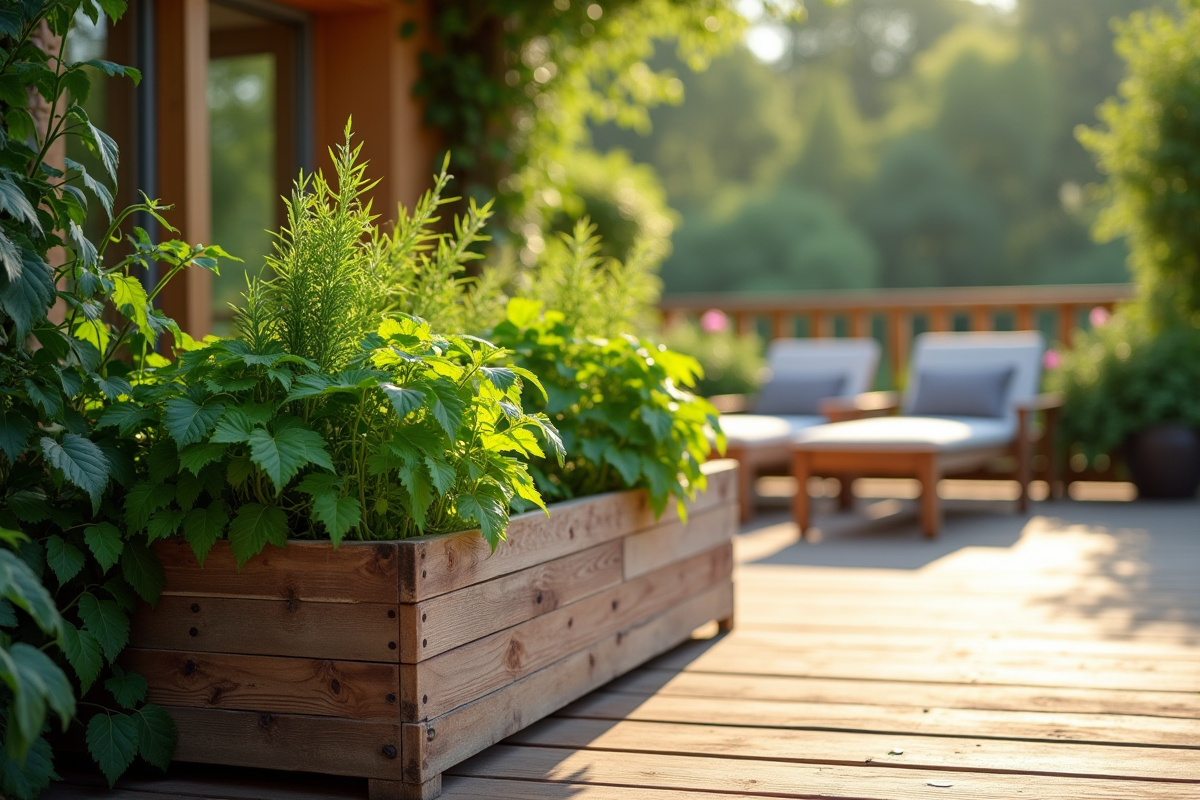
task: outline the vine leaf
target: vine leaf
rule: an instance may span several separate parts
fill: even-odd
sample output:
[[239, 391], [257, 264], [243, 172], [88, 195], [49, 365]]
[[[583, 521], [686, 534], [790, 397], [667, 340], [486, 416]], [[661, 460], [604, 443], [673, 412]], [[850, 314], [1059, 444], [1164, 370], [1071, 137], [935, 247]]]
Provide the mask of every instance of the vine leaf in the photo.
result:
[[137, 712], [138, 734], [138, 752], [146, 761], [164, 771], [169, 767], [176, 743], [176, 731], [173, 721], [164, 709], [154, 704], [148, 704]]
[[104, 682], [105, 688], [112, 694], [118, 705], [125, 709], [132, 709], [145, 701], [148, 685], [146, 679], [138, 673], [132, 672], [125, 672], [118, 664], [112, 667], [113, 675]]
[[332, 471], [333, 465], [326, 448], [325, 440], [314, 431], [298, 427], [287, 427], [277, 431], [274, 435], [262, 428], [255, 429], [249, 437], [250, 459], [265, 472], [275, 485], [277, 492], [281, 492], [286, 485], [297, 473], [302, 466], [311, 463]]
[[208, 435], [224, 412], [224, 407], [219, 402], [201, 406], [189, 398], [175, 397], [165, 403], [163, 423], [180, 448], [199, 441]]
[[348, 497], [338, 497], [334, 491], [316, 493], [313, 497], [313, 517], [324, 524], [335, 547], [338, 546], [348, 532], [361, 522], [361, 506], [358, 498]]
[[240, 567], [252, 557], [261, 552], [268, 543], [281, 547], [286, 546], [287, 536], [287, 518], [285, 512], [277, 507], [251, 503], [239, 508], [237, 515], [229, 527], [228, 537], [231, 543], [231, 551]]
[[120, 606], [114, 600], [100, 600], [88, 591], [80, 597], [78, 608], [80, 617], [83, 621], [87, 630], [95, 636], [108, 662], [113, 662], [128, 642], [130, 623]]
[[[165, 575], [163, 567], [154, 553], [141, 539], [135, 538], [127, 542], [121, 557], [122, 574], [139, 596], [152, 606], [156, 605], [165, 584]], [[174, 512], [181, 515], [183, 512]]]
[[89, 631], [77, 629], [73, 625], [65, 624], [63, 639], [65, 656], [80, 680], [81, 694], [86, 694], [99, 675], [103, 665], [103, 656], [99, 642]]
[[84, 540], [105, 573], [119, 560], [124, 546], [124, 542], [118, 529], [110, 523], [101, 523], [89, 527], [85, 530]]
[[34, 423], [24, 416], [6, 410], [0, 412], [0, 448], [6, 455], [10, 463], [14, 463], [24, 449], [34, 429]]
[[84, 565], [84, 555], [80, 550], [57, 535], [51, 535], [46, 542], [46, 556], [47, 564], [58, 578], [60, 585], [68, 582], [80, 572]]
[[42, 584], [37, 573], [17, 555], [11, 550], [0, 548], [0, 594], [27, 612], [45, 633], [55, 635], [59, 635], [64, 624], [53, 598]]
[[122, 714], [99, 713], [90, 720], [87, 727], [86, 740], [88, 749], [109, 782], [110, 788], [132, 763], [138, 751], [138, 727], [133, 717]]
[[41, 437], [42, 451], [48, 463], [60, 470], [67, 479], [87, 492], [92, 501], [93, 511], [98, 509], [101, 495], [107, 485], [111, 468], [110, 462], [98, 446], [82, 436], [72, 433], [66, 433], [61, 444], [48, 437]]
[[21, 757], [30, 743], [41, 734], [48, 707], [57, 713], [65, 728], [75, 712], [75, 700], [69, 680], [60, 668], [42, 651], [24, 642], [18, 642], [5, 649], [0, 647], [0, 679], [11, 692], [9, 725], [16, 728], [16, 737], [9, 733], [10, 756]]
[[222, 502], [216, 499], [206, 508], [197, 507], [188, 512], [183, 521], [184, 537], [192, 548], [198, 561], [202, 565], [212, 547], [221, 537], [229, 521], [228, 515]]
[[155, 511], [165, 507], [175, 498], [175, 487], [170, 484], [142, 482], [133, 486], [127, 494], [124, 505], [128, 533], [136, 533], [145, 528], [150, 516]]
[[182, 467], [188, 470], [194, 475], [198, 475], [204, 466], [220, 459], [224, 454], [226, 448], [224, 444], [217, 443], [211, 442], [200, 442], [188, 446], [179, 452], [179, 460]]

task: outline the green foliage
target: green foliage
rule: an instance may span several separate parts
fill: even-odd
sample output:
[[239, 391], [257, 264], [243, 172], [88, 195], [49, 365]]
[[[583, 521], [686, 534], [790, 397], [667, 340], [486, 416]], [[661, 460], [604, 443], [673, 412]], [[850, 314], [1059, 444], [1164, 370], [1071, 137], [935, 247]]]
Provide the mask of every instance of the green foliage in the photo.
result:
[[757, 392], [761, 384], [765, 363], [762, 340], [754, 334], [740, 335], [730, 327], [717, 331], [707, 331], [691, 320], [667, 329], [663, 336], [663, 343], [671, 350], [694, 358], [702, 367], [702, 374], [695, 382], [695, 392], [705, 397], [724, 394], [749, 394]]
[[842, 217], [836, 208], [819, 195], [803, 190], [781, 189], [766, 196], [749, 199], [724, 219], [689, 218], [676, 237], [674, 256], [663, 266], [663, 279], [668, 291], [726, 291], [735, 289], [765, 291], [787, 290], [862, 289], [877, 285], [880, 259], [872, 243]]
[[1088, 456], [1117, 452], [1129, 436], [1157, 422], [1179, 422], [1200, 428], [1200, 328], [1178, 321], [1152, 329], [1144, 315], [1129, 308], [1113, 316], [1107, 324], [1082, 334], [1073, 348], [1064, 355], [1062, 367], [1052, 375], [1055, 387], [1064, 392], [1065, 406], [1062, 417], [1062, 435], [1065, 443], [1082, 445]]
[[[503, 539], [513, 501], [543, 506], [523, 459], [532, 455], [563, 457], [558, 435], [545, 416], [521, 411], [521, 391], [526, 382], [541, 390], [533, 374], [506, 366], [507, 353], [480, 338], [437, 334], [423, 318], [384, 307], [420, 305], [447, 317], [438, 292], [462, 290], [459, 274], [487, 210], [475, 208], [453, 237], [432, 232], [445, 174], [410, 217], [403, 209], [394, 235], [380, 236], [359, 196], [368, 184], [347, 130], [347, 143], [336, 152], [337, 187], [320, 176], [301, 176], [289, 210], [290, 222], [272, 262], [274, 278], [253, 281], [237, 314], [238, 336], [191, 349], [169, 368], [160, 369], [142, 397], [155, 416], [136, 422], [150, 449], [126, 505], [125, 524], [130, 531], [146, 530], [149, 540], [182, 534], [202, 562], [215, 542], [226, 536], [240, 564], [270, 545], [284, 546], [288, 538], [391, 539], [479, 527], [493, 548]], [[140, 573], [135, 586], [153, 587], [153, 575]], [[415, 283], [389, 292], [384, 288], [408, 277]], [[111, 423], [120, 426], [130, 413], [123, 410]]]
[[[174, 731], [164, 711], [126, 693], [114, 698], [108, 680], [121, 673], [113, 664], [128, 640], [129, 619], [138, 597], [154, 603], [162, 586], [162, 569], [138, 532], [119, 528], [120, 508], [137, 465], [153, 458], [135, 435], [148, 414], [138, 404], [162, 359], [153, 350], [166, 333], [177, 347], [191, 346], [191, 339], [153, 305], [165, 285], [186, 268], [216, 269], [221, 249], [170, 241], [155, 245], [147, 232], [126, 223], [137, 212], [158, 219], [163, 207], [150, 200], [119, 211], [112, 208], [118, 152], [115, 142], [93, 124], [84, 108], [94, 74], [139, 79], [137, 71], [99, 60], [74, 65], [64, 61], [65, 43], [76, 15], [118, 18], [126, 8], [122, 0], [53, 0], [8, 5], [0, 15], [0, 118], [0, 440], [0, 726], [5, 746], [0, 762], [0, 796], [33, 799], [55, 778], [52, 753], [44, 737], [50, 713], [65, 725], [80, 711], [80, 725], [129, 727], [153, 719], [153, 736], [137, 739], [114, 761], [106, 748], [89, 747], [112, 780], [137, 756], [164, 766], [174, 746]], [[105, 177], [92, 176], [85, 165], [68, 158], [60, 169], [47, 158], [69, 139], [88, 149]], [[41, 50], [45, 31], [63, 39], [57, 53]], [[157, 284], [144, 283], [152, 265], [162, 277]], [[90, 693], [88, 704], [76, 707], [75, 696]], [[84, 231], [99, 229], [95, 242]]]
[[1103, 128], [1079, 130], [1080, 139], [1096, 157], [1101, 171], [1107, 175], [1108, 204], [1097, 223], [1097, 233], [1106, 239], [1125, 235], [1130, 246], [1132, 264], [1147, 301], [1160, 307], [1156, 315], [1176, 311], [1200, 323], [1200, 53], [1194, 45], [1200, 36], [1200, 2], [1182, 0], [1178, 17], [1159, 10], [1135, 14], [1119, 27], [1118, 51], [1128, 64], [1128, 75], [1119, 88], [1121, 99], [1110, 99], [1099, 109]]

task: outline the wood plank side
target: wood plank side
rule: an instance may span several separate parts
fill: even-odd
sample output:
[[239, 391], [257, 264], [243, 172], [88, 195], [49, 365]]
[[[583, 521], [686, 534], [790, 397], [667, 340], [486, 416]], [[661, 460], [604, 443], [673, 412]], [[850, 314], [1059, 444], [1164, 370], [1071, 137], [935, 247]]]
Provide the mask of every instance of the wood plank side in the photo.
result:
[[725, 504], [691, 516], [686, 524], [678, 520], [661, 524], [649, 529], [624, 537], [623, 542], [624, 551], [623, 558], [625, 580], [631, 580], [661, 567], [729, 541], [737, 531], [739, 508], [734, 504]]
[[570, 783], [584, 782], [629, 787], [630, 792], [646, 789], [674, 789], [722, 792], [730, 795], [787, 798], [843, 798], [883, 800], [923, 800], [944, 795], [975, 800], [1011, 800], [1022, 796], [1042, 800], [1129, 800], [1178, 800], [1191, 792], [1177, 783], [1020, 775], [861, 766], [818, 765], [637, 753], [592, 751], [569, 752], [553, 748], [501, 745], [450, 770], [455, 775]]
[[406, 663], [416, 663], [493, 633], [550, 612], [620, 583], [622, 579], [622, 544], [615, 540], [584, 551], [419, 602], [401, 605], [400, 660]]
[[239, 569], [226, 540], [215, 543], [202, 568], [187, 542], [177, 540], [160, 540], [152, 545], [166, 573], [164, 595], [209, 596], [337, 602], [359, 602], [398, 603], [399, 574], [396, 542], [346, 542], [336, 549], [328, 542], [290, 540], [286, 548], [270, 546]]
[[163, 650], [285, 656], [349, 661], [398, 662], [399, 604], [329, 603], [295, 600], [242, 599], [177, 595], [164, 595], [153, 610], [143, 603], [134, 617], [130, 640], [132, 646]]
[[[661, 519], [656, 522], [645, 491], [638, 490], [604, 495], [551, 505], [549, 517], [539, 511], [513, 517], [506, 540], [493, 553], [476, 531], [400, 542], [402, 602], [413, 603], [571, 554], [678, 517], [674, 504], [669, 504]], [[704, 464], [709, 489], [687, 504], [690, 514], [699, 514], [718, 505], [736, 501], [737, 462], [718, 460]]]
[[144, 676], [149, 683], [148, 700], [167, 706], [191, 706], [201, 709], [210, 708], [386, 721], [398, 721], [397, 701], [398, 665], [392, 664], [153, 650], [129, 648], [122, 655], [122, 663]]
[[403, 721], [414, 722], [443, 714], [505, 686], [601, 639], [729, 578], [732, 570], [732, 546], [729, 542], [707, 551], [500, 632], [459, 647], [415, 665], [401, 665], [401, 709]]
[[733, 609], [733, 583], [729, 580], [600, 641], [488, 695], [427, 722], [403, 724], [405, 780], [420, 781], [443, 771], [488, 747], [685, 640], [704, 623], [729, 616]]
[[996, 773], [1015, 773], [1200, 783], [1192, 752], [1174, 749], [1062, 743], [1049, 747], [1032, 747], [1024, 741], [985, 740], [907, 735], [794, 730], [751, 727], [573, 719], [546, 719], [510, 737], [508, 743], [578, 750], [607, 750], [800, 763], [885, 766]]
[[178, 742], [174, 759], [180, 761], [400, 780], [400, 724], [300, 715], [262, 713], [216, 709], [165, 707], [178, 729]]

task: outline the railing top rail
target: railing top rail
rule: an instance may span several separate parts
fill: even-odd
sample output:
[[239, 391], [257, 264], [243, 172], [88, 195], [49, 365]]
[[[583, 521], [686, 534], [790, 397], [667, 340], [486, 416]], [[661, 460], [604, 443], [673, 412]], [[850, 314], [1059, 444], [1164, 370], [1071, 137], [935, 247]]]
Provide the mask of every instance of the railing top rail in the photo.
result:
[[885, 289], [881, 290], [773, 293], [709, 293], [679, 294], [663, 297], [658, 305], [665, 311], [701, 311], [715, 307], [728, 312], [760, 313], [764, 314], [826, 310], [875, 310], [986, 306], [994, 307], [1110, 304], [1132, 299], [1135, 291], [1131, 284], [1081, 284], [1075, 285], [921, 288]]

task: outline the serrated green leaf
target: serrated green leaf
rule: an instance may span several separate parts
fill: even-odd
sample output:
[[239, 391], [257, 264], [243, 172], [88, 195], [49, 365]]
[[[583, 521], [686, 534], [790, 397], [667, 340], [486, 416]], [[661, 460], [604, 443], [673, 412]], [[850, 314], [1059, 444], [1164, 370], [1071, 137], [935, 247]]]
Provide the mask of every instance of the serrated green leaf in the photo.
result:
[[223, 503], [219, 500], [215, 500], [206, 508], [195, 508], [188, 512], [183, 521], [184, 537], [193, 549], [198, 562], [202, 565], [212, 547], [223, 535], [229, 519]]
[[165, 710], [154, 704], [147, 704], [136, 713], [138, 721], [138, 750], [143, 759], [164, 772], [169, 766], [175, 750], [177, 733], [173, 721]]
[[[152, 606], [156, 605], [165, 584], [165, 574], [162, 565], [152, 550], [137, 537], [126, 542], [121, 558], [122, 573], [128, 583], [140, 597]], [[179, 514], [182, 522], [182, 512], [174, 512]]]
[[[0, 548], [0, 594], [28, 613], [42, 630], [48, 634], [56, 636], [60, 634], [63, 622], [53, 598], [43, 585], [34, 569], [17, 555], [8, 549]], [[40, 553], [40, 549], [32, 546], [22, 549], [31, 553]]]
[[217, 424], [210, 438], [210, 442], [222, 444], [244, 443], [248, 441], [252, 432], [259, 422], [253, 419], [245, 410], [238, 408], [231, 408], [226, 410]]
[[223, 457], [226, 448], [224, 444], [209, 442], [200, 442], [189, 446], [180, 451], [179, 458], [181, 466], [196, 475], [208, 464], [216, 461]]
[[427, 513], [434, 499], [433, 486], [425, 465], [417, 460], [407, 460], [398, 467], [398, 474], [409, 495], [409, 512], [418, 529], [424, 530]]
[[108, 407], [100, 417], [97, 423], [97, 428], [116, 427], [122, 436], [128, 436], [143, 422], [150, 419], [152, 415], [148, 410], [133, 402], [119, 402]]
[[473, 521], [478, 524], [485, 539], [494, 550], [503, 539], [508, 519], [508, 504], [506, 498], [494, 491], [490, 491], [488, 486], [478, 485], [471, 491], [460, 494], [456, 499], [456, 509], [460, 517], [465, 521]]
[[111, 466], [106, 456], [92, 441], [73, 433], [66, 433], [61, 444], [48, 437], [42, 437], [41, 442], [42, 450], [47, 462], [62, 472], [67, 479], [87, 492], [92, 501], [93, 509], [98, 508], [101, 496], [108, 483]]
[[110, 714], [101, 712], [95, 715], [88, 723], [86, 736], [87, 748], [107, 779], [111, 788], [132, 763], [138, 752], [138, 728], [134, 717], [122, 714]]
[[108, 400], [114, 400], [123, 395], [128, 396], [132, 396], [133, 392], [132, 386], [125, 379], [118, 377], [109, 377], [105, 378], [95, 374], [92, 374], [91, 378]]
[[6, 410], [0, 410], [0, 449], [7, 457], [10, 463], [15, 462], [23, 451], [35, 427], [32, 421], [10, 409]]
[[78, 610], [85, 627], [97, 640], [108, 662], [113, 662], [128, 642], [130, 623], [125, 613], [115, 601], [99, 599], [89, 592], [85, 592], [79, 599]]
[[108, 276], [113, 284], [113, 290], [110, 296], [111, 302], [122, 314], [136, 325], [137, 330], [151, 341], [155, 339], [155, 331], [151, 326], [148, 316], [149, 302], [145, 287], [137, 277], [115, 273]]
[[453, 468], [441, 458], [428, 453], [424, 458], [425, 462], [429, 469], [429, 473], [434, 486], [441, 495], [445, 495], [449, 493], [455, 482], [456, 474]]
[[456, 387], [452, 384], [439, 380], [426, 385], [425, 390], [430, 402], [430, 409], [435, 419], [453, 442], [457, 439], [456, 434], [462, 422], [466, 404], [458, 395]]
[[171, 537], [177, 532], [184, 516], [184, 511], [180, 509], [169, 508], [154, 512], [147, 523], [147, 538], [150, 542]]
[[89, 527], [85, 530], [84, 537], [86, 543], [104, 572], [108, 571], [119, 559], [124, 546], [124, 542], [118, 529], [110, 523], [101, 523]]
[[170, 484], [142, 482], [135, 485], [129, 490], [124, 503], [127, 531], [131, 533], [137, 533], [144, 529], [152, 512], [165, 507], [174, 499], [175, 487]]
[[63, 643], [65, 656], [79, 679], [82, 695], [87, 693], [99, 675], [103, 665], [103, 656], [99, 642], [89, 631], [77, 629], [69, 623], [64, 625]]
[[641, 475], [641, 457], [636, 451], [619, 449], [614, 443], [609, 443], [605, 449], [603, 456], [604, 460], [615, 468], [621, 476], [626, 486], [632, 487]]
[[361, 506], [357, 498], [349, 497], [339, 497], [333, 492], [324, 492], [313, 495], [313, 517], [324, 524], [335, 547], [340, 544], [346, 534], [361, 522]]
[[210, 433], [224, 412], [224, 406], [219, 403], [212, 403], [201, 406], [189, 398], [183, 397], [170, 398], [164, 405], [163, 424], [180, 448], [200, 441]]
[[42, 651], [24, 642], [17, 642], [7, 649], [0, 648], [0, 680], [7, 686], [11, 696], [9, 708], [8, 754], [18, 759], [24, 756], [27, 745], [40, 735], [48, 707], [60, 717], [64, 730], [75, 711], [75, 700], [69, 680], [63, 671]]
[[5, 598], [0, 598], [0, 628], [6, 628], [15, 627], [18, 621], [15, 610], [11, 602]]
[[229, 526], [228, 537], [231, 544], [231, 551], [240, 567], [251, 558], [261, 552], [268, 543], [283, 548], [287, 541], [287, 518], [285, 512], [277, 507], [251, 503], [240, 507], [234, 520]]
[[287, 427], [273, 434], [262, 428], [254, 430], [249, 439], [251, 460], [263, 470], [275, 485], [277, 492], [281, 492], [287, 484], [304, 465], [311, 463], [329, 470], [334, 468], [328, 454], [325, 441], [316, 432], [298, 427]]
[[24, 247], [19, 248], [19, 262], [11, 262], [5, 252], [5, 243], [11, 247], [13, 243], [4, 234], [0, 232], [0, 259], [5, 267], [10, 267], [15, 263], [20, 268], [16, 277], [10, 276], [6, 284], [0, 281], [0, 308], [12, 318], [18, 339], [23, 339], [40, 319], [44, 318], [55, 297], [55, 287], [52, 269], [39, 255]]
[[57, 535], [51, 535], [46, 542], [46, 554], [47, 564], [58, 578], [60, 585], [65, 584], [78, 575], [84, 565], [84, 555], [80, 550]]
[[114, 665], [112, 669], [113, 675], [104, 681], [104, 687], [112, 694], [118, 705], [125, 709], [132, 709], [145, 701], [148, 685], [146, 679], [138, 673], [132, 672], [125, 672], [120, 666]]
[[407, 415], [418, 409], [424, 404], [426, 397], [425, 393], [419, 389], [403, 387], [388, 383], [380, 383], [379, 388], [388, 398], [400, 418], [404, 419]]

